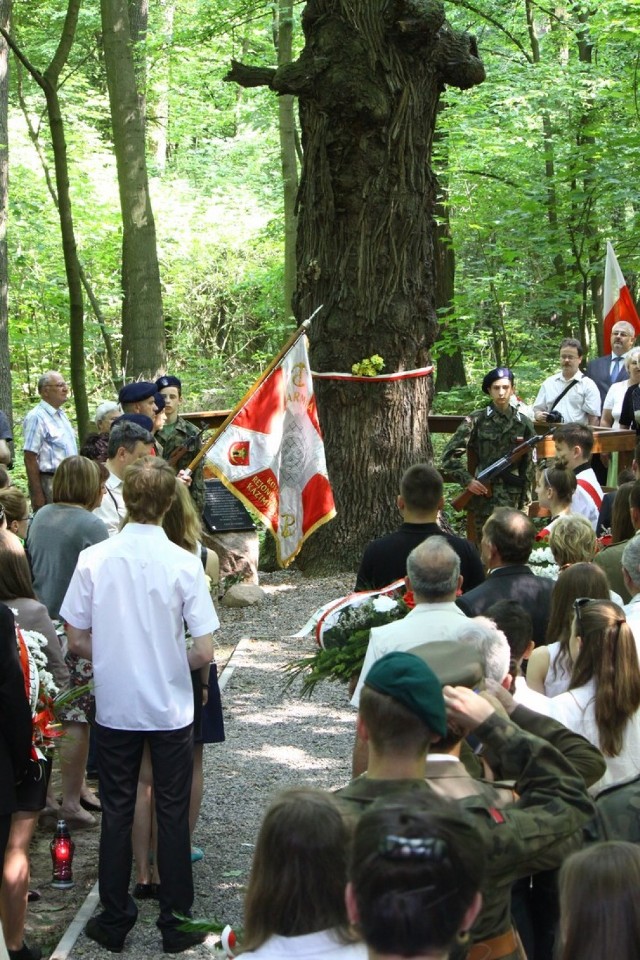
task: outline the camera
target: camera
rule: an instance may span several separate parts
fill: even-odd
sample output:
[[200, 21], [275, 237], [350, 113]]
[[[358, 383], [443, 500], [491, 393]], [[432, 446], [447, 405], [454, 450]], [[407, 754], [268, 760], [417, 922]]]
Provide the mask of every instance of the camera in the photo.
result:
[[562, 415], [559, 411], [554, 410], [547, 412], [546, 419], [548, 423], [561, 423], [565, 420]]

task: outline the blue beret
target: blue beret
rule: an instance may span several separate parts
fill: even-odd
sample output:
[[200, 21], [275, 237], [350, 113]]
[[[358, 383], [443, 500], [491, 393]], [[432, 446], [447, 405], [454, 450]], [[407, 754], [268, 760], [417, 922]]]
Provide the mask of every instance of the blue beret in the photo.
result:
[[154, 396], [154, 401], [158, 412], [163, 411], [166, 405], [166, 401], [164, 397], [161, 393], [156, 393]]
[[126, 385], [122, 387], [119, 393], [119, 402], [122, 404], [139, 402], [155, 395], [157, 391], [156, 383], [144, 381], [138, 381]]
[[171, 375], [165, 375], [156, 380], [156, 387], [158, 391], [173, 386], [177, 387], [181, 393], [181, 382], [179, 378]]
[[489, 394], [489, 387], [497, 380], [505, 378], [509, 379], [513, 386], [514, 380], [514, 376], [512, 371], [508, 368], [504, 367], [496, 368], [487, 373], [482, 382], [482, 389], [484, 393]]
[[124, 422], [123, 421], [134, 423], [151, 433], [153, 429], [153, 422], [151, 418], [143, 414], [127, 413], [115, 419], [112, 424], [112, 429], [114, 425]]

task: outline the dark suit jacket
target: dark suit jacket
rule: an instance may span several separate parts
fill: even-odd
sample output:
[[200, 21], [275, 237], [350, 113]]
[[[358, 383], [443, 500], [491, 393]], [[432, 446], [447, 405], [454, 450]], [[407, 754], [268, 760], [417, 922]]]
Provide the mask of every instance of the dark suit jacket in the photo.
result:
[[525, 565], [514, 564], [495, 569], [488, 576], [484, 583], [456, 599], [456, 603], [467, 616], [472, 617], [484, 614], [488, 608], [498, 601], [506, 599], [518, 601], [530, 614], [533, 622], [534, 638], [536, 645], [544, 644], [550, 609], [550, 603], [555, 581], [537, 576]]
[[[610, 376], [610, 367], [612, 354], [596, 358], [588, 362], [586, 369], [586, 376], [592, 379], [597, 384], [603, 402], [611, 385]], [[615, 382], [619, 382], [628, 379], [628, 372], [623, 361], [620, 365], [620, 369]]]
[[5, 604], [0, 604], [0, 815], [10, 814], [16, 809], [14, 786], [17, 778], [23, 775], [29, 760], [31, 745], [32, 724], [30, 707], [26, 696], [23, 676], [17, 651], [14, 618], [9, 608]]

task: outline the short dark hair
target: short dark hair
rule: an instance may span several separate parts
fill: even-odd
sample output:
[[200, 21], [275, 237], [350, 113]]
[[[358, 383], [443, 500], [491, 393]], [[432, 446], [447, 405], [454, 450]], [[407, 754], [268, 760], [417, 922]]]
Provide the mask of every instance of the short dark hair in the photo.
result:
[[132, 452], [138, 442], [149, 444], [153, 443], [153, 436], [149, 431], [137, 424], [127, 421], [122, 421], [114, 426], [110, 431], [107, 452], [108, 460], [115, 457], [119, 448], [124, 447], [128, 452]]
[[400, 487], [400, 493], [409, 509], [417, 511], [430, 512], [437, 509], [443, 494], [443, 482], [442, 477], [438, 470], [430, 464], [420, 463], [409, 467], [402, 476]]
[[366, 680], [360, 694], [359, 711], [374, 749], [386, 755], [393, 754], [411, 755], [414, 759], [426, 752], [433, 735], [422, 719], [390, 695], [378, 691], [367, 685]]
[[594, 437], [592, 429], [586, 425], [578, 423], [565, 423], [557, 426], [554, 432], [553, 437], [554, 441], [561, 441], [565, 443], [570, 447], [578, 446], [582, 451], [585, 457], [590, 457], [594, 443]]
[[517, 601], [505, 599], [496, 602], [485, 611], [485, 616], [492, 620], [505, 635], [510, 646], [512, 661], [517, 661], [522, 657], [533, 638], [533, 621], [528, 611]]
[[486, 858], [485, 846], [472, 820], [452, 801], [426, 791], [396, 795], [392, 800], [380, 801], [361, 816], [356, 826], [351, 853], [349, 875], [357, 907], [359, 928], [365, 943], [377, 953], [413, 957], [424, 953], [449, 951], [460, 929], [464, 916], [480, 889], [484, 877]]
[[123, 489], [123, 498], [131, 522], [154, 522], [166, 514], [175, 496], [176, 476], [169, 464], [161, 458], [149, 455], [141, 458], [128, 466], [124, 472]]
[[560, 350], [567, 347], [576, 349], [579, 357], [583, 357], [583, 348], [581, 343], [578, 339], [574, 338], [564, 338], [561, 342], [560, 346]]
[[518, 510], [508, 507], [497, 507], [484, 524], [483, 535], [487, 541], [491, 543], [505, 563], [527, 563], [532, 549], [535, 536], [535, 529], [530, 519]]

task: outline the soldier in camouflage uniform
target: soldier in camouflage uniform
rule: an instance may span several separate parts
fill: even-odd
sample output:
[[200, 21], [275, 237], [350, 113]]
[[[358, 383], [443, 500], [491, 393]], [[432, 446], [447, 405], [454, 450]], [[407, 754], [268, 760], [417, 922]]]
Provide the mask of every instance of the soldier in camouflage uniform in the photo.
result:
[[523, 960], [524, 953], [510, 921], [511, 885], [516, 879], [541, 870], [554, 869], [582, 843], [581, 829], [594, 814], [584, 782], [569, 762], [550, 744], [518, 728], [514, 723], [497, 715], [490, 703], [466, 687], [445, 686], [442, 692], [439, 680], [423, 660], [411, 653], [393, 652], [378, 660], [366, 677], [358, 717], [358, 732], [369, 744], [369, 770], [335, 794], [356, 815], [365, 811], [377, 800], [399, 794], [432, 792], [423, 775], [430, 742], [444, 736], [456, 738], [473, 732], [482, 744], [500, 757], [502, 775], [512, 780], [519, 800], [510, 807], [491, 801], [486, 784], [456, 802], [472, 817], [486, 844], [487, 874], [483, 890], [483, 908], [471, 931], [471, 943], [450, 955], [457, 960]]
[[[181, 381], [175, 376], [166, 375], [156, 380], [157, 391], [165, 398], [165, 411], [167, 418], [164, 427], [158, 432], [157, 437], [161, 444], [163, 458], [171, 464], [177, 472], [187, 467], [200, 448], [200, 441], [195, 439], [199, 432], [193, 424], [179, 416], [180, 407], [182, 402]], [[194, 471], [191, 484], [189, 488], [192, 498], [200, 516], [202, 516], [205, 500], [205, 493], [202, 460]], [[175, 463], [171, 457], [179, 448], [189, 443], [189, 448]]]
[[512, 405], [514, 376], [509, 368], [495, 368], [483, 378], [482, 389], [492, 400], [488, 406], [467, 416], [443, 451], [441, 472], [446, 481], [459, 483], [473, 494], [468, 509], [475, 522], [476, 540], [480, 541], [483, 524], [497, 506], [508, 506], [521, 510], [529, 499], [531, 456], [527, 454], [491, 482], [491, 494], [469, 469], [470, 464], [474, 465], [474, 473], [489, 466], [520, 443], [537, 434], [530, 419]]

